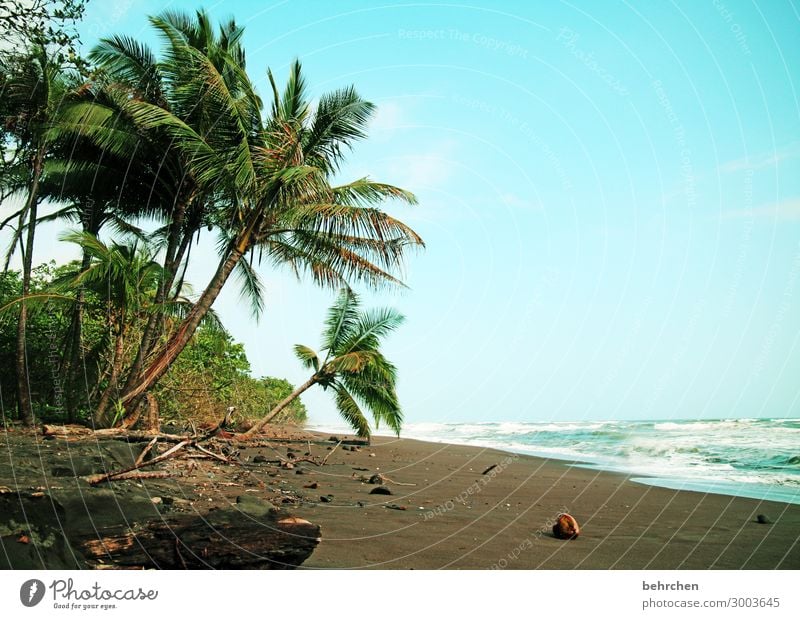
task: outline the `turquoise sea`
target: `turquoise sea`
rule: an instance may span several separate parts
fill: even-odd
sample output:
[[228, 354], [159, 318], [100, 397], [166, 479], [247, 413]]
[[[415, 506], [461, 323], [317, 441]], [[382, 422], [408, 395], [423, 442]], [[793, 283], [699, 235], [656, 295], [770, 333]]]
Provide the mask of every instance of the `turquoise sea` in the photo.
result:
[[405, 426], [401, 436], [432, 441], [485, 446], [561, 460], [578, 461], [580, 466], [625, 473], [637, 482], [673, 488], [787, 502], [800, 504], [800, 419], [722, 419], [717, 420], [531, 422], [437, 423], [413, 423]]

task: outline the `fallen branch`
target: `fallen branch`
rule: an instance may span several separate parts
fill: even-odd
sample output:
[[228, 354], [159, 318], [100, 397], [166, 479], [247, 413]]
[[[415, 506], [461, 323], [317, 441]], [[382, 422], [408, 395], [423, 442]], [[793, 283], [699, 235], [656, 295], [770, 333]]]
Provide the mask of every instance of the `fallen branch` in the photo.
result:
[[89, 484], [96, 485], [105, 481], [135, 480], [136, 479], [158, 479], [176, 476], [174, 473], [167, 471], [132, 471], [125, 473], [120, 473], [107, 480], [102, 479], [95, 482], [90, 480]]
[[143, 450], [137, 458], [134, 465], [141, 465], [147, 455], [155, 445], [159, 437], [154, 437]]
[[215, 453], [211, 451], [206, 449], [200, 445], [195, 443], [193, 447], [205, 454], [213, 458], [225, 463], [230, 463], [231, 460], [224, 456]]
[[164, 461], [173, 457], [182, 449], [193, 442], [189, 440], [185, 440], [172, 447], [163, 454], [156, 457], [146, 462], [136, 463], [132, 466], [118, 471], [86, 477], [85, 479], [92, 485], [115, 479], [124, 474], [137, 470], [146, 466], [150, 466]]
[[321, 465], [325, 465], [328, 459], [336, 450], [342, 443], [341, 439], [336, 445], [325, 457], [322, 461]]

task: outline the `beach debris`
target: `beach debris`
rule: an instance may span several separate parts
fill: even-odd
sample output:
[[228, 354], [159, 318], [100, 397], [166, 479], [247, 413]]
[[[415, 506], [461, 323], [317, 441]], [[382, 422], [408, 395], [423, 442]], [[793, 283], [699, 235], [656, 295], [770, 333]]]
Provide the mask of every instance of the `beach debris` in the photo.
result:
[[299, 468], [297, 468], [294, 474], [301, 475], [305, 474], [305, 472], [303, 469]]
[[308, 489], [317, 489], [319, 486], [318, 482], [310, 482], [312, 483], [305, 484], [303, 487], [303, 488]]
[[497, 464], [493, 464], [487, 468], [482, 472], [482, 475], [486, 475], [490, 472], [497, 467]]
[[336, 436], [330, 436], [328, 440], [332, 442], [339, 442], [340, 439]]
[[762, 514], [758, 514], [756, 518], [756, 521], [760, 524], [773, 524], [773, 522], [766, 515]]
[[378, 473], [373, 475], [368, 479], [367, 483], [372, 484], [379, 484], [381, 485], [385, 483], [386, 479], [382, 474]]
[[370, 491], [370, 494], [381, 495], [393, 495], [392, 491], [387, 486], [381, 485], [374, 488]]
[[559, 514], [553, 527], [553, 533], [556, 538], [561, 539], [574, 539], [578, 537], [580, 533], [580, 528], [575, 518], [569, 514], [564, 513]]
[[341, 445], [342, 441], [341, 440], [337, 442], [337, 443], [330, 451], [325, 457], [322, 461], [321, 465], [325, 465], [329, 457], [335, 452], [337, 448]]
[[258, 464], [260, 463], [264, 463], [268, 462], [268, 459], [263, 455], [259, 454], [252, 457], [251, 462]]
[[394, 504], [389, 504], [391, 505], [386, 505], [385, 508], [395, 510], [403, 511], [407, 510], [407, 507], [405, 506]]
[[320, 501], [324, 503], [331, 503], [335, 495], [329, 494], [328, 495], [324, 495], [320, 496]]
[[369, 457], [376, 457], [376, 454], [375, 453], [371, 453], [370, 452]]
[[30, 538], [29, 536], [25, 534], [21, 534], [17, 539], [16, 541], [19, 543], [25, 544], [29, 544], [30, 542]]

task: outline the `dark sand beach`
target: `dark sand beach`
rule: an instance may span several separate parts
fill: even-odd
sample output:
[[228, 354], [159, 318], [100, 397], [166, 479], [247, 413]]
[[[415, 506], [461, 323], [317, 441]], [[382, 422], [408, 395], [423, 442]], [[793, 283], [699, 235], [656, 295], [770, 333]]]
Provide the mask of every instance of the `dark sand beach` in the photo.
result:
[[[567, 463], [466, 446], [377, 438], [369, 449], [334, 453], [324, 469], [307, 471], [320, 485], [319, 494], [334, 494], [331, 504], [307, 504], [294, 511], [322, 525], [322, 542], [304, 567], [459, 569], [708, 569], [800, 569], [800, 506], [661, 488], [630, 482], [622, 475], [573, 467]], [[565, 510], [575, 516], [583, 530], [578, 540], [563, 541], [552, 537], [551, 526], [558, 513]], [[388, 483], [392, 496], [370, 495], [373, 485], [352, 482], [351, 475], [373, 475], [376, 471], [408, 486]], [[774, 524], [758, 524], [756, 515], [765, 514]], [[499, 466], [487, 475], [481, 473], [494, 463]], [[390, 504], [407, 508], [403, 511], [389, 508]]]
[[[19, 432], [6, 432], [0, 472], [0, 488], [12, 508], [23, 495], [28, 507], [40, 504], [36, 518], [53, 518], [48, 497], [65, 507], [62, 527], [93, 527], [113, 519], [135, 522], [198, 514], [203, 520], [215, 512], [230, 512], [255, 501], [267, 506], [276, 505], [321, 527], [321, 542], [302, 566], [309, 569], [343, 568], [412, 569], [800, 569], [800, 506], [653, 487], [628, 481], [624, 475], [575, 467], [567, 463], [475, 447], [430, 443], [407, 439], [375, 438], [371, 446], [353, 447], [324, 436], [297, 431], [247, 447], [240, 443], [235, 465], [209, 459], [171, 460], [156, 467], [175, 476], [166, 479], [128, 480], [92, 487], [80, 476], [119, 468], [142, 450], [142, 442], [46, 439]], [[43, 544], [23, 521], [2, 529], [3, 557], [14, 568], [83, 566], [69, 548], [57, 543]], [[552, 522], [564, 510], [573, 515], [583, 528], [579, 539], [564, 541], [552, 536]], [[325, 466], [300, 461], [289, 469], [275, 462], [291, 453], [300, 460], [308, 453]], [[384, 484], [369, 483], [374, 475], [384, 475]], [[767, 517], [771, 524], [757, 523], [759, 513]], [[372, 494], [380, 485], [392, 494]], [[23, 533], [32, 539], [21, 544]]]

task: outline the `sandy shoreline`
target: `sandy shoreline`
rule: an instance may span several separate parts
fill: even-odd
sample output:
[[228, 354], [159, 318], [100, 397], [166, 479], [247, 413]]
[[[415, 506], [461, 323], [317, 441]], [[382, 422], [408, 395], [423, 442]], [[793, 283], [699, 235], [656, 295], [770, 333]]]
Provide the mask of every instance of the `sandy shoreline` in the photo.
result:
[[[251, 444], [238, 443], [230, 464], [213, 459], [171, 460], [157, 467], [167, 478], [117, 481], [90, 488], [85, 475], [123, 468], [142, 451], [143, 443], [88, 438], [75, 441], [47, 438], [24, 431], [6, 431], [0, 464], [0, 496], [9, 512], [0, 524], [0, 566], [31, 569], [87, 567], [60, 538], [63, 531], [72, 541], [80, 531], [96, 532], [112, 524], [158, 522], [163, 518], [198, 517], [198, 533], [219, 537], [210, 520], [225, 512], [235, 521], [246, 520], [246, 505], [267, 509], [274, 505], [321, 527], [321, 541], [302, 567], [306, 569], [344, 568], [413, 569], [800, 569], [800, 505], [668, 489], [631, 482], [624, 475], [572, 466], [567, 462], [513, 454], [496, 449], [380, 437], [369, 446], [353, 447], [323, 434], [273, 427], [280, 434]], [[580, 538], [569, 541], [556, 540], [550, 531], [555, 517], [564, 510], [572, 514], [583, 528]], [[372, 494], [378, 486], [369, 479], [382, 474], [390, 494]], [[52, 521], [56, 504], [68, 516], [66, 521]], [[11, 521], [9, 514], [24, 504], [28, 511]], [[757, 523], [758, 514], [764, 514], [773, 524]], [[280, 464], [288, 459], [297, 461], [293, 467]]]
[[[710, 569], [800, 569], [800, 506], [768, 501], [666, 489], [630, 482], [625, 475], [574, 467], [565, 462], [503, 452], [494, 449], [378, 437], [368, 449], [335, 452], [324, 469], [308, 469], [303, 479], [317, 481], [319, 495], [334, 495], [330, 503], [305, 503], [293, 510], [321, 525], [323, 541], [303, 567], [309, 568], [522, 569]], [[549, 529], [560, 511], [570, 511], [583, 527], [580, 539], [566, 542], [555, 539]], [[369, 476], [378, 472], [403, 485], [388, 483], [392, 496], [370, 495], [374, 485], [354, 480], [353, 476]], [[758, 524], [756, 515], [765, 514], [774, 524]], [[481, 473], [493, 464], [498, 466], [486, 476]]]

